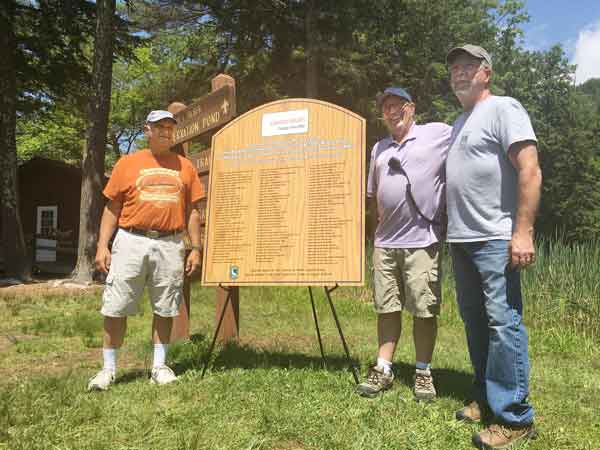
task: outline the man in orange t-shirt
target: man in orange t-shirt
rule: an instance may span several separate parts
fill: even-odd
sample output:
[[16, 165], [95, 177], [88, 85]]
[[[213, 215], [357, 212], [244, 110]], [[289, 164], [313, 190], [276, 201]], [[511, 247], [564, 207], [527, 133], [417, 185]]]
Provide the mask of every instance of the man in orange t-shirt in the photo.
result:
[[[115, 380], [117, 350], [122, 344], [126, 328], [126, 317], [138, 313], [139, 299], [147, 286], [154, 314], [153, 321], [154, 358], [151, 383], [166, 384], [176, 380], [175, 374], [165, 363], [172, 325], [172, 317], [177, 315], [182, 296], [184, 273], [188, 275], [199, 268], [201, 256], [199, 202], [205, 194], [195, 169], [189, 160], [170, 151], [176, 120], [170, 112], [159, 110], [148, 115], [144, 129], [150, 147], [121, 158], [115, 166], [103, 193], [109, 200], [103, 212], [96, 257], [97, 269], [107, 274], [106, 284], [101, 312], [104, 316], [103, 369], [89, 381], [88, 390], [106, 390]], [[185, 247], [182, 237], [186, 226], [193, 248], [185, 262]], [[107, 245], [118, 226], [118, 230], [110, 252]]]

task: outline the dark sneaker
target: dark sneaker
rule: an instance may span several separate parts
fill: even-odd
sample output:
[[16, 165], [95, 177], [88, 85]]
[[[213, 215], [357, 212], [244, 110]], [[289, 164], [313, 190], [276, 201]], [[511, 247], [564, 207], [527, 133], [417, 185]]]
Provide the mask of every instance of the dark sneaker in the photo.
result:
[[457, 420], [475, 423], [481, 422], [483, 419], [489, 415], [489, 407], [484, 403], [480, 404], [480, 403], [476, 401], [472, 401], [456, 412], [455, 416]]
[[383, 369], [377, 366], [372, 366], [369, 370], [365, 381], [357, 386], [357, 392], [362, 396], [372, 398], [376, 397], [379, 393], [391, 388], [394, 378], [393, 371], [386, 375]]
[[524, 440], [537, 438], [537, 432], [533, 424], [517, 427], [497, 424], [493, 424], [480, 432], [473, 435], [472, 440], [474, 446], [481, 450], [504, 449]]
[[433, 401], [436, 397], [436, 390], [433, 383], [433, 380], [430, 369], [416, 369], [414, 386], [413, 390], [416, 401], [427, 401], [425, 402]]

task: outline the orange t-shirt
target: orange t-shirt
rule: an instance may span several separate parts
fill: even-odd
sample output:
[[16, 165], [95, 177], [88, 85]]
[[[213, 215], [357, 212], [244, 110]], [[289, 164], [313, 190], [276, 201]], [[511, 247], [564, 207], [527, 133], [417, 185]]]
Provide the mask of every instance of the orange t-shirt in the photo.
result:
[[109, 199], [121, 202], [123, 206], [118, 223], [121, 228], [137, 228], [147, 230], [168, 231], [183, 230], [186, 225], [186, 206], [204, 197], [204, 190], [193, 164], [186, 158], [171, 152], [157, 157], [148, 149], [144, 149], [118, 159], [103, 193]]

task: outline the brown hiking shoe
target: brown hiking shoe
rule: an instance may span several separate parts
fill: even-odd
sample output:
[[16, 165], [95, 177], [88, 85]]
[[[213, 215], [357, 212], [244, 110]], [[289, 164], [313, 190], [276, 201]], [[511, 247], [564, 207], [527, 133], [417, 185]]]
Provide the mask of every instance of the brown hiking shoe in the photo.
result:
[[362, 396], [372, 398], [376, 397], [379, 393], [391, 388], [394, 378], [393, 371], [386, 375], [383, 369], [377, 366], [370, 367], [365, 381], [357, 386], [356, 391]]
[[489, 415], [489, 408], [486, 403], [481, 403], [481, 404], [477, 401], [472, 401], [466, 405], [462, 408], [456, 412], [455, 416], [457, 420], [475, 423], [481, 422], [483, 418]]
[[517, 427], [497, 424], [493, 424], [480, 432], [473, 435], [472, 440], [474, 446], [481, 450], [504, 449], [509, 447], [520, 441], [527, 439], [536, 439], [537, 433], [533, 424]]
[[429, 369], [420, 370], [422, 369], [416, 369], [415, 375], [415, 379], [413, 391], [416, 401], [425, 401], [427, 402], [432, 401], [436, 398], [436, 391], [433, 382], [433, 378]]

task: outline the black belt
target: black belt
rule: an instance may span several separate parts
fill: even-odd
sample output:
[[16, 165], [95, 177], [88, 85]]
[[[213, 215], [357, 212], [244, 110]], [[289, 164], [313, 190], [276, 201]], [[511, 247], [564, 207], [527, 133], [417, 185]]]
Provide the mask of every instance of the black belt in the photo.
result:
[[130, 233], [156, 239], [159, 238], [171, 236], [179, 234], [183, 231], [179, 230], [163, 231], [155, 230], [146, 230], [132, 227], [130, 228], [121, 228]]

